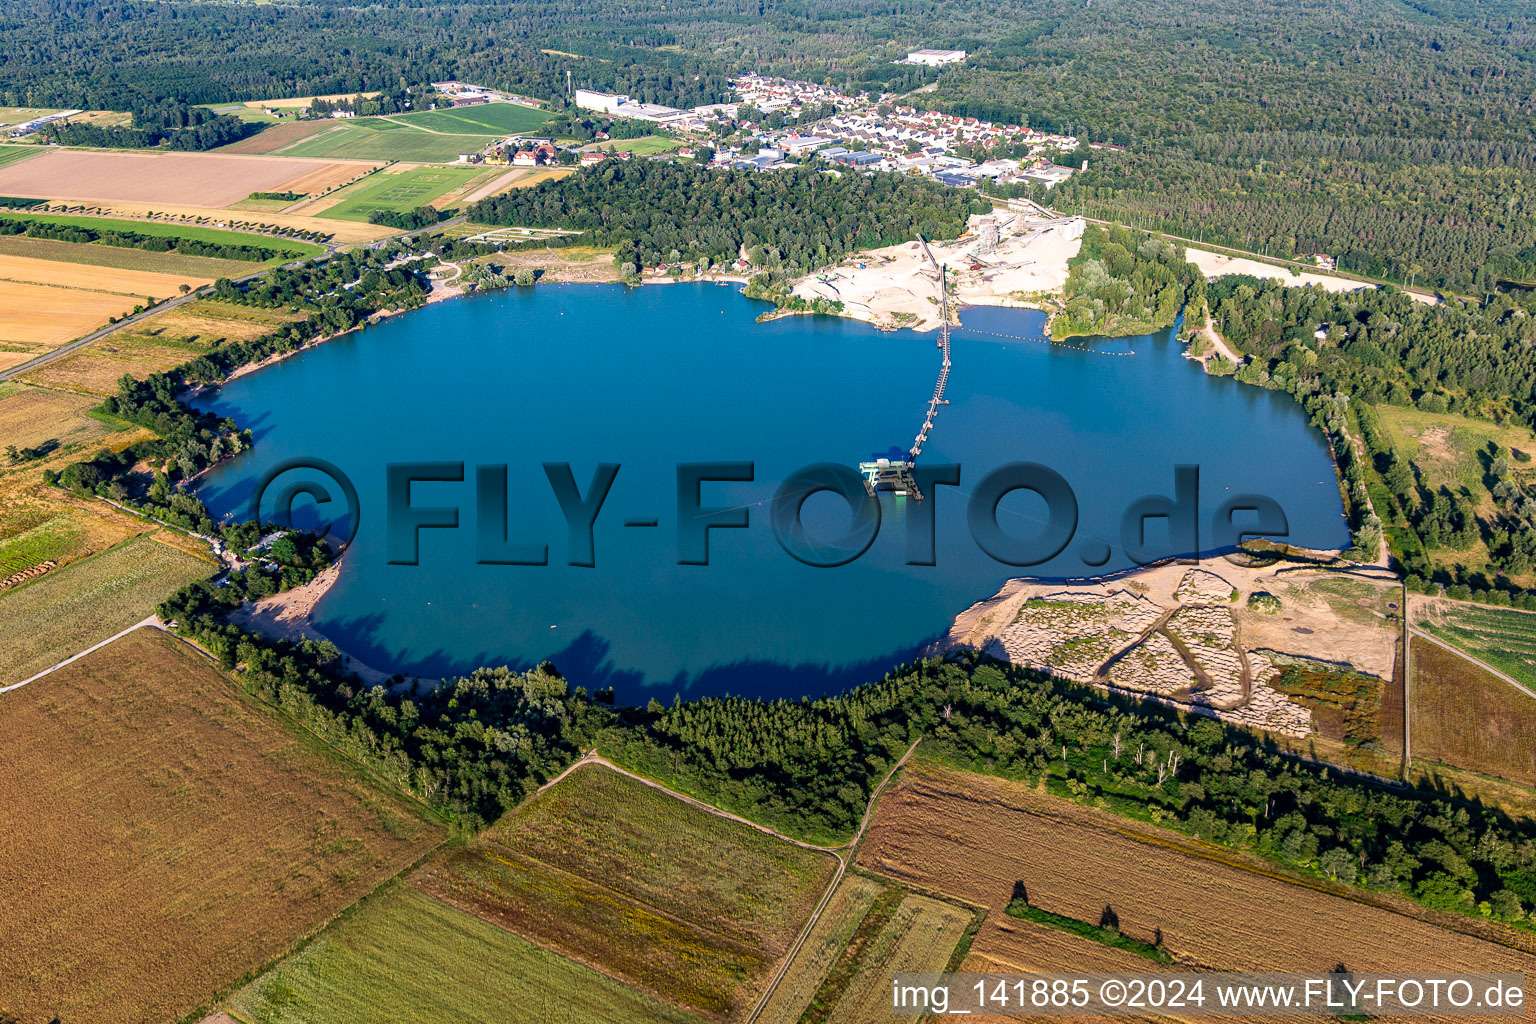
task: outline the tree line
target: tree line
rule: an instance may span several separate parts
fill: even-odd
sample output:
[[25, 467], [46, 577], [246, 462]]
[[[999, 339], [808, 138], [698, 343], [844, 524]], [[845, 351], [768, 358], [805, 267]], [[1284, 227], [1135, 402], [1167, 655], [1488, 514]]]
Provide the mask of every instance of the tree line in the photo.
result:
[[154, 252], [177, 252], [183, 255], [208, 257], [245, 262], [262, 262], [277, 257], [296, 259], [305, 254], [297, 250], [281, 248], [206, 241], [189, 236], [149, 234], [120, 229], [99, 229], [64, 223], [0, 216], [0, 235], [15, 235], [85, 244], [94, 243]]
[[743, 254], [755, 267], [792, 276], [843, 257], [850, 251], [911, 240], [919, 231], [928, 237], [955, 237], [962, 233], [968, 215], [991, 210], [990, 201], [933, 182], [895, 175], [828, 175], [807, 168], [773, 173], [706, 169], [682, 162], [608, 161], [571, 176], [481, 200], [466, 211], [472, 221], [491, 224], [559, 227], [582, 231], [588, 243], [616, 249], [615, 263], [644, 267], [681, 261], [727, 263]]

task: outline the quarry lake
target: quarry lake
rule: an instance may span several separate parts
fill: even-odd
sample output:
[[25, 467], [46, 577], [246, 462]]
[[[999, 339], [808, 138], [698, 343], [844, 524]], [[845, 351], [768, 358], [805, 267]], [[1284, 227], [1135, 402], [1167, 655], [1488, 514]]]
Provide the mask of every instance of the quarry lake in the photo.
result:
[[[254, 430], [256, 448], [211, 473], [198, 492], [215, 514], [244, 518], [258, 480], [288, 458], [325, 459], [354, 482], [362, 511], [338, 581], [316, 607], [311, 624], [368, 665], [435, 677], [493, 663], [526, 666], [550, 659], [577, 685], [615, 687], [624, 701], [721, 692], [765, 696], [815, 694], [874, 678], [944, 632], [953, 616], [1015, 576], [1084, 577], [1131, 567], [1120, 540], [1123, 511], [1142, 495], [1173, 495], [1176, 464], [1199, 465], [1202, 546], [1215, 511], [1228, 497], [1250, 491], [1275, 499], [1287, 515], [1292, 544], [1339, 548], [1348, 538], [1327, 446], [1289, 396], [1206, 376], [1168, 331], [1147, 337], [1044, 343], [1042, 313], [970, 307], [954, 332], [948, 398], [918, 465], [961, 464], [960, 486], [940, 486], [928, 499], [935, 525], [934, 565], [907, 565], [914, 501], [882, 492], [880, 532], [864, 555], [838, 568], [811, 567], [786, 554], [769, 522], [771, 499], [782, 481], [812, 463], [849, 466], [913, 444], [942, 359], [933, 333], [882, 332], [848, 319], [796, 316], [755, 324], [765, 306], [720, 285], [668, 286], [544, 285], [441, 302], [325, 344], [232, 381], [201, 405]], [[970, 493], [994, 469], [1019, 461], [1048, 465], [1070, 484], [1080, 510], [1075, 538], [1050, 561], [1026, 570], [999, 563], [979, 548], [966, 521]], [[418, 565], [390, 564], [385, 467], [418, 462], [464, 463], [464, 481], [412, 484], [411, 507], [458, 508], [458, 527], [420, 530]], [[548, 546], [548, 565], [477, 564], [477, 466], [507, 465], [507, 538]], [[621, 466], [595, 522], [593, 567], [569, 565], [569, 529], [543, 463], [567, 463], [583, 496], [600, 462]], [[679, 463], [753, 462], [752, 482], [706, 482], [683, 530], [748, 513], [750, 526], [708, 530], [709, 565], [679, 565]], [[996, 520], [1009, 535], [1041, 535], [1046, 503], [1023, 489], [1003, 498]], [[836, 494], [818, 493], [804, 503], [809, 535], [830, 540], [848, 530], [849, 508]], [[341, 498], [324, 475], [295, 470], [266, 489], [269, 495], [311, 477]], [[1108, 545], [1108, 562], [1090, 568], [1081, 553]]]

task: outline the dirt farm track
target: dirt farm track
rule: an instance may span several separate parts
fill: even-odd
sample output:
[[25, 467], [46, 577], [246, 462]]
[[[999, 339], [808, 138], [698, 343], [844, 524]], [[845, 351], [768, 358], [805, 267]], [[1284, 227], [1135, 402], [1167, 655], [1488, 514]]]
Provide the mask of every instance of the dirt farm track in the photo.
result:
[[356, 177], [368, 163], [315, 159], [195, 153], [141, 153], [56, 150], [0, 168], [0, 196], [105, 202], [170, 203], [209, 207], [224, 207], [247, 198], [251, 193], [274, 191], [318, 192]]

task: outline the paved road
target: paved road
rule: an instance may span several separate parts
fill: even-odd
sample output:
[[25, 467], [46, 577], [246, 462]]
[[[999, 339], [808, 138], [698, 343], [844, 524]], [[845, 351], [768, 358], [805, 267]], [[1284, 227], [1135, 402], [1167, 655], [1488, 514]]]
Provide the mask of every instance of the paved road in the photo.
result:
[[[7, 380], [61, 358], [92, 342], [140, 322], [152, 316], [205, 296], [210, 289], [204, 287], [166, 301], [140, 313], [108, 325], [26, 362], [0, 372], [0, 381]], [[459, 216], [430, 227], [365, 244], [353, 246], [347, 243], [312, 243], [326, 246], [327, 254], [334, 254], [342, 249], [350, 247], [376, 249], [389, 241], [404, 240], [462, 222], [466, 217]], [[232, 280], [236, 283], [244, 283], [265, 276], [272, 268], [264, 268], [260, 271]], [[307, 261], [308, 257], [283, 264], [283, 268], [295, 268]]]

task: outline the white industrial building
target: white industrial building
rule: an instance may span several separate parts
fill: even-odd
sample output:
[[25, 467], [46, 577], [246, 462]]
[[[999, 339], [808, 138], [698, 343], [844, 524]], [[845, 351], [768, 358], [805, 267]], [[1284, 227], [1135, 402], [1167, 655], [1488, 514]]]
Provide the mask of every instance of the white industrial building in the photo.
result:
[[576, 89], [574, 95], [575, 103], [579, 108], [599, 111], [614, 114], [618, 113], [619, 107], [629, 102], [629, 96], [621, 94], [607, 94], [581, 89]]
[[966, 55], [966, 51], [960, 50], [920, 49], [908, 53], [905, 62], [911, 64], [919, 64], [936, 67], [947, 64], [964, 62]]
[[660, 123], [674, 122], [689, 116], [690, 112], [662, 105], [635, 101], [625, 94], [606, 94], [577, 88], [574, 94], [575, 103], [579, 108], [603, 112], [617, 116]]

